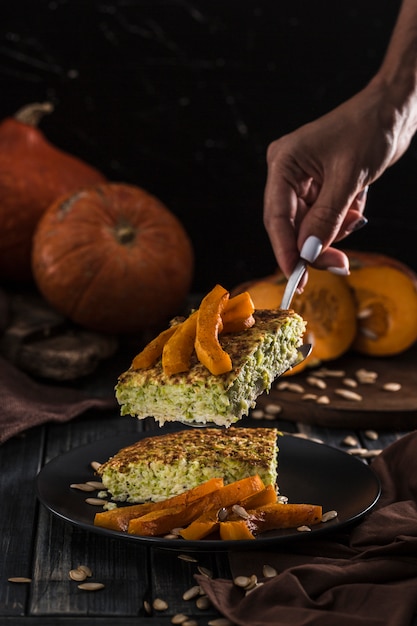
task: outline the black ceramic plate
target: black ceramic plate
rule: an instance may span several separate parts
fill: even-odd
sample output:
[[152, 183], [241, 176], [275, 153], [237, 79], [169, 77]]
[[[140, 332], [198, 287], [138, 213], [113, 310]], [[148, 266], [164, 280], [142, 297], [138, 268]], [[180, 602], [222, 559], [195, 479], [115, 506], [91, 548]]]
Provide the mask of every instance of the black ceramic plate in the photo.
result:
[[82, 483], [95, 478], [90, 463], [94, 461], [103, 462], [122, 448], [146, 436], [153, 436], [148, 433], [136, 433], [105, 439], [70, 451], [50, 461], [38, 474], [36, 485], [38, 498], [52, 513], [70, 523], [87, 530], [124, 540], [135, 541], [157, 547], [178, 550], [219, 550], [266, 548], [279, 543], [336, 530], [358, 520], [374, 506], [380, 495], [380, 485], [376, 476], [369, 466], [346, 453], [326, 445], [287, 435], [279, 438], [279, 479], [280, 493], [287, 496], [291, 503], [309, 503], [322, 505], [323, 511], [336, 510], [339, 516], [334, 520], [311, 527], [311, 532], [305, 533], [292, 529], [273, 531], [260, 535], [254, 540], [233, 541], [211, 540], [190, 541], [134, 536], [93, 526], [94, 514], [101, 509], [85, 502], [86, 497], [96, 495], [69, 488], [71, 483]]

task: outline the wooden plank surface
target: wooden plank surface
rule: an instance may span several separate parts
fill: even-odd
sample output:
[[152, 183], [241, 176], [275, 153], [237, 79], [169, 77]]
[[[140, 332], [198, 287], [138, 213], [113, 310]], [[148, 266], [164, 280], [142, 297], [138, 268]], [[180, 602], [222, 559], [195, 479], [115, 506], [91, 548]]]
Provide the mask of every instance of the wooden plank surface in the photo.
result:
[[[231, 577], [227, 554], [198, 553], [192, 555], [195, 560], [184, 561], [176, 551], [155, 549], [84, 531], [57, 518], [37, 504], [34, 492], [34, 478], [43, 464], [72, 448], [89, 444], [98, 438], [111, 437], [121, 432], [160, 431], [152, 420], [141, 422], [129, 417], [122, 418], [115, 413], [106, 415], [87, 415], [66, 424], [51, 424], [28, 431], [25, 435], [6, 442], [0, 449], [0, 463], [7, 471], [0, 472], [0, 494], [7, 506], [0, 507], [0, 529], [4, 556], [0, 561], [0, 624], [17, 626], [56, 626], [129, 625], [134, 623], [138, 626], [167, 626], [175, 613], [184, 613], [202, 626], [218, 615], [213, 606], [203, 610], [196, 608], [195, 599], [185, 601], [182, 594], [196, 583], [194, 577], [201, 566], [211, 571], [215, 577]], [[346, 438], [355, 436], [359, 447], [380, 450], [402, 436], [404, 432], [380, 432], [377, 439], [370, 439], [363, 430], [337, 429], [283, 420], [256, 420], [248, 418], [241, 424], [247, 426], [276, 426], [283, 431], [293, 433], [348, 451]], [[93, 570], [93, 580], [103, 582], [105, 586], [101, 591], [90, 593], [79, 590], [76, 582], [69, 579], [69, 569], [85, 563]], [[20, 585], [8, 583], [7, 576], [30, 576], [31, 584]], [[160, 613], [151, 608], [154, 598], [161, 598], [168, 603], [168, 609]]]
[[1, 548], [0, 569], [0, 616], [16, 616], [25, 614], [29, 593], [28, 585], [6, 584], [7, 578], [17, 576], [32, 577], [33, 538], [38, 506], [34, 490], [33, 480], [40, 468], [43, 451], [44, 434], [42, 429], [36, 429], [20, 437], [17, 437], [0, 446], [0, 494], [1, 498], [0, 515], [0, 534]]

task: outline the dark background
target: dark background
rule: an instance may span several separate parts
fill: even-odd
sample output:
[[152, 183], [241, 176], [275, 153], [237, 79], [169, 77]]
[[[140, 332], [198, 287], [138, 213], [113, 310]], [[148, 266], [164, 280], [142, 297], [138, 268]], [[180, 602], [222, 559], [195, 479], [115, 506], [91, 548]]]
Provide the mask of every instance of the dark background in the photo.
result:
[[[55, 104], [55, 111], [40, 126], [51, 142], [96, 166], [111, 180], [138, 184], [160, 198], [181, 220], [192, 239], [196, 254], [195, 291], [208, 291], [217, 281], [229, 288], [242, 281], [274, 271], [275, 261], [262, 223], [262, 201], [266, 174], [265, 155], [268, 142], [331, 109], [365, 85], [381, 62], [399, 7], [399, 0], [258, 0], [16, 0], [2, 3], [0, 30], [0, 116], [7, 117], [28, 102], [49, 100]], [[370, 188], [368, 203], [369, 226], [348, 239], [349, 247], [381, 251], [395, 256], [417, 269], [416, 189], [417, 149], [413, 144], [404, 157]]]

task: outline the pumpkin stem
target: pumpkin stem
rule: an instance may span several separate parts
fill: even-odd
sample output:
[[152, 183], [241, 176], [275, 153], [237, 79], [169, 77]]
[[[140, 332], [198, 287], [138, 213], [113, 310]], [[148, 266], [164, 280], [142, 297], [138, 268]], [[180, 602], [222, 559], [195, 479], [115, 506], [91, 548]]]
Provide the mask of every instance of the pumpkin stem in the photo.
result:
[[53, 103], [48, 102], [42, 103], [33, 103], [26, 105], [17, 111], [14, 116], [16, 120], [28, 125], [35, 127], [39, 125], [40, 120], [47, 114], [51, 113], [54, 109]]
[[124, 223], [122, 224], [118, 224], [115, 229], [115, 234], [117, 241], [123, 245], [126, 245], [132, 242], [135, 238], [136, 232], [132, 225]]

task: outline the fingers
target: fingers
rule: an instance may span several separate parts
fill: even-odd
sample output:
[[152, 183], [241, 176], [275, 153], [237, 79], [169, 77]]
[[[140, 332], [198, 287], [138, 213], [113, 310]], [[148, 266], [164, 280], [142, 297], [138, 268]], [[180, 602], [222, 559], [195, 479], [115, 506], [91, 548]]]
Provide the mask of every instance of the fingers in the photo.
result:
[[340, 230], [335, 239], [335, 241], [339, 241], [354, 232], [365, 226], [368, 222], [367, 218], [363, 214], [365, 209], [368, 191], [368, 185], [362, 191], [358, 193], [350, 207]]
[[335, 248], [329, 247], [319, 256], [314, 264], [315, 268], [329, 271], [332, 273], [340, 275], [349, 275], [350, 272], [349, 267], [349, 259], [345, 253]]
[[[298, 247], [302, 246], [307, 237], [314, 233], [323, 243], [323, 251], [314, 266], [323, 269], [330, 266], [333, 271], [344, 274], [348, 271], [347, 259], [345, 255], [330, 247], [333, 242], [342, 240], [350, 234], [367, 224], [367, 218], [362, 214], [365, 208], [368, 188], [366, 187], [354, 196], [350, 202], [348, 193], [344, 194], [341, 188], [337, 190], [340, 195], [327, 202], [322, 199], [328, 194], [324, 193], [319, 194], [317, 201], [310, 209], [300, 226], [298, 237]], [[347, 202], [344, 197], [348, 198]]]
[[264, 209], [264, 224], [267, 232], [279, 267], [288, 278], [298, 260], [297, 233], [295, 226], [297, 215], [298, 200], [294, 189], [281, 178], [273, 185], [271, 181], [271, 176], [269, 176], [265, 190]]
[[359, 212], [349, 210], [349, 211], [337, 236], [336, 236], [334, 241], [339, 241], [343, 239], [349, 235], [365, 226], [368, 222], [368, 219]]
[[367, 220], [363, 215], [366, 203], [367, 187], [362, 188], [363, 175], [358, 173], [353, 177], [338, 174], [343, 170], [341, 165], [332, 168], [320, 183], [320, 168], [311, 167], [311, 163], [301, 162], [292, 156], [297, 146], [291, 145], [291, 136], [284, 141], [272, 143], [268, 155], [268, 175], [265, 189], [264, 212], [264, 223], [279, 266], [284, 274], [288, 277], [298, 261], [301, 249], [308, 238], [314, 236], [322, 242], [322, 251], [317, 260], [310, 263], [319, 268], [331, 267], [334, 272], [349, 273], [346, 255], [331, 247], [332, 243], [343, 239], [366, 224]]

